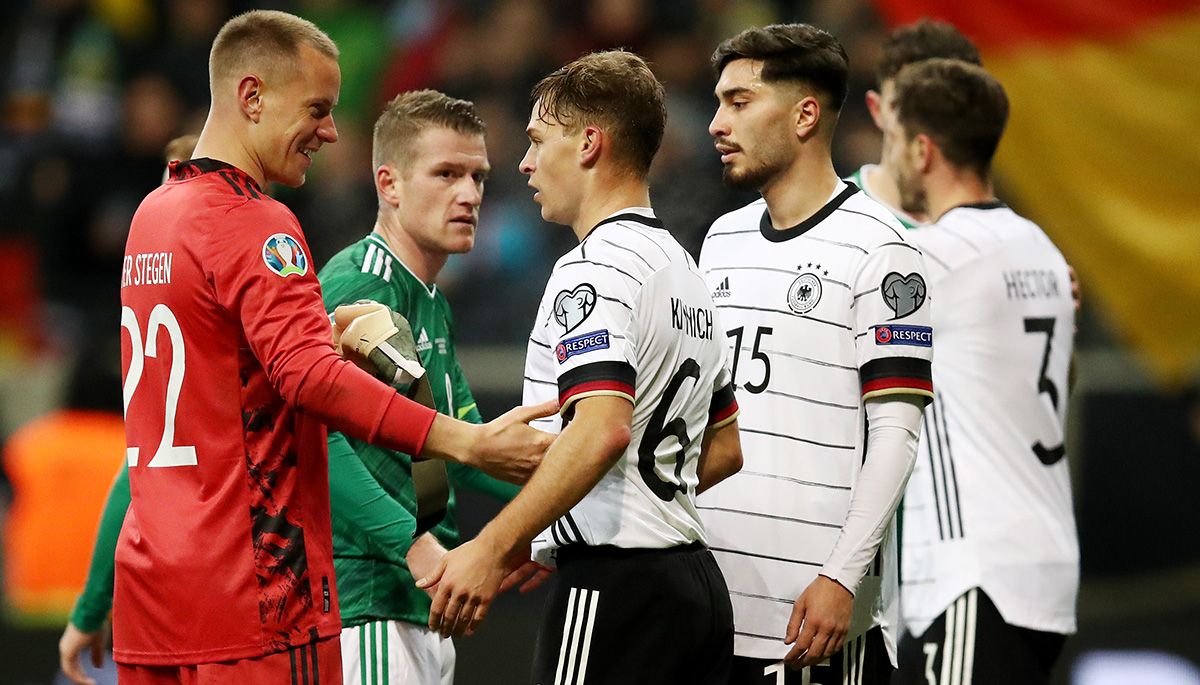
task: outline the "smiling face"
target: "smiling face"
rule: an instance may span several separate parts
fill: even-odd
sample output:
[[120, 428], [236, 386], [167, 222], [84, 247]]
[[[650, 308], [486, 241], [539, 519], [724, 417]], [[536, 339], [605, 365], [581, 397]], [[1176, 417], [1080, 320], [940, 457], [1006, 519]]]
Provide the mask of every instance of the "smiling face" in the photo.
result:
[[792, 164], [795, 159], [795, 137], [789, 127], [793, 119], [790, 113], [794, 103], [785, 94], [786, 87], [769, 84], [762, 79], [763, 61], [744, 58], [730, 61], [722, 71], [715, 92], [719, 105], [708, 129], [723, 164], [723, 178], [726, 184], [739, 189], [760, 189]]
[[484, 136], [480, 134], [462, 133], [446, 127], [434, 126], [423, 130], [410, 145], [410, 158], [405, 167], [396, 170], [397, 218], [402, 229], [422, 249], [439, 254], [465, 253], [473, 247], [484, 185], [490, 170]]
[[302, 186], [312, 161], [311, 157], [323, 144], [337, 142], [338, 136], [331, 110], [337, 103], [340, 86], [340, 71], [337, 60], [301, 43], [297, 59], [291, 63], [277, 67], [273, 74], [263, 79], [261, 113], [258, 125], [254, 127], [252, 143], [268, 182], [276, 182], [292, 187]]
[[582, 176], [578, 153], [581, 131], [573, 133], [556, 120], [548, 116], [544, 119], [539, 116], [540, 100], [534, 104], [526, 132], [531, 143], [520, 164], [520, 172], [529, 176], [528, 185], [535, 190], [534, 201], [541, 205], [541, 216], [546, 221], [564, 225], [573, 226], [578, 216], [582, 200]]

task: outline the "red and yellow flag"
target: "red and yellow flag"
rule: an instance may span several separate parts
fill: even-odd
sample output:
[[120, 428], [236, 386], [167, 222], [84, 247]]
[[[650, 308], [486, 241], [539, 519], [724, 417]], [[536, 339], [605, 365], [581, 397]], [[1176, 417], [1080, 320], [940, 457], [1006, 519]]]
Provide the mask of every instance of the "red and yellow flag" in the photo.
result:
[[1101, 307], [1121, 339], [1138, 351], [1160, 380], [1173, 384], [1193, 380], [1200, 357], [1200, 0], [995, 0], [875, 0], [883, 16], [893, 27], [927, 17], [952, 23], [978, 44], [986, 68], [1005, 85], [1011, 104], [1010, 121], [995, 162], [999, 182], [1014, 204], [1043, 226], [1079, 273], [1084, 289], [1084, 306]]

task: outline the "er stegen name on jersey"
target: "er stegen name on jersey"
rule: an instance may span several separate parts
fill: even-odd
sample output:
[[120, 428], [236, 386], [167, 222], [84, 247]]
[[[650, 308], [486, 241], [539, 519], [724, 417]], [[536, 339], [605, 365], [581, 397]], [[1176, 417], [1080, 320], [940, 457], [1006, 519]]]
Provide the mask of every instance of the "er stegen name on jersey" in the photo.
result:
[[[774, 229], [762, 199], [722, 217], [713, 224], [703, 245], [700, 265], [726, 329], [737, 399], [743, 410], [739, 423], [744, 460], [743, 470], [700, 497], [700, 508], [713, 550], [730, 587], [735, 615], [735, 654], [777, 660], [789, 650], [782, 640], [794, 601], [821, 570], [840, 534], [865, 453], [865, 400], [895, 393], [932, 397], [930, 299], [922, 257], [891, 213], [851, 185], [840, 183], [828, 203], [810, 219], [785, 231]], [[856, 606], [871, 611], [852, 625], [853, 634], [883, 624], [886, 640], [894, 654], [897, 588], [893, 536], [889, 534], [879, 555], [856, 592]]]
[[529, 341], [525, 373], [524, 402], [530, 404], [558, 398], [561, 414], [534, 423], [537, 428], [557, 432], [572, 418], [576, 401], [593, 395], [617, 395], [633, 402], [632, 437], [626, 452], [581, 501], [534, 541], [535, 558], [548, 559], [555, 548], [570, 544], [609, 545], [631, 548], [662, 548], [705, 540], [695, 502], [698, 462], [704, 429], [727, 424], [736, 416], [737, 406], [729, 379], [723, 334], [716, 311], [693, 261], [648, 209], [633, 207], [599, 223], [580, 244], [557, 261], [546, 288]]
[[906, 234], [924, 251], [932, 287], [940, 294], [933, 314], [939, 342], [934, 374], [937, 396], [925, 414], [917, 462], [904, 498], [902, 606], [907, 627], [917, 637], [962, 594], [975, 586], [983, 589], [1009, 624], [1036, 630], [1061, 633], [1074, 633], [1079, 554], [1063, 438], [1074, 321], [1067, 263], [1042, 229], [997, 202], [953, 208], [934, 224]]

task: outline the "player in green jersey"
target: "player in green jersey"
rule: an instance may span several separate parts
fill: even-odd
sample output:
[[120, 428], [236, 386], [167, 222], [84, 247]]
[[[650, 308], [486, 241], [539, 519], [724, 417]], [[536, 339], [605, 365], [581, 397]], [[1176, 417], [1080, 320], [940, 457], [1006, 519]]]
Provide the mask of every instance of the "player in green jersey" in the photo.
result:
[[[408, 318], [419, 357], [427, 373], [437, 411], [469, 421], [482, 421], [455, 353], [453, 321], [449, 305], [434, 281], [450, 255], [472, 249], [484, 183], [489, 171], [482, 123], [471, 104], [429, 90], [405, 93], [390, 102], [375, 124], [373, 163], [380, 210], [374, 231], [335, 255], [319, 273], [327, 310], [365, 298], [381, 303]], [[415, 587], [413, 579], [432, 569], [446, 549], [458, 544], [452, 487], [446, 518], [429, 532], [412, 541], [416, 523], [410, 459], [338, 433], [330, 433], [330, 480], [334, 519], [334, 553], [343, 626], [342, 640], [344, 681], [347, 685], [391, 682], [435, 685], [453, 680], [454, 654], [452, 643], [427, 629], [430, 596]], [[447, 465], [451, 485], [480, 491], [506, 501], [517, 493], [516, 486], [497, 481], [470, 467]]]
[[[439, 412], [474, 423], [482, 421], [454, 351], [453, 322], [448, 303], [434, 283], [449, 255], [472, 249], [484, 182], [489, 171], [483, 125], [472, 104], [430, 90], [404, 93], [389, 104], [375, 125], [373, 160], [380, 213], [374, 230], [333, 257], [319, 274], [327, 310], [365, 298], [379, 302], [407, 317]], [[411, 481], [411, 458], [335, 433], [328, 438], [335, 563], [341, 617], [344, 683], [408, 683], [436, 685], [453, 682], [454, 650], [452, 643], [427, 629], [430, 597], [415, 587], [413, 577], [431, 571], [447, 548], [458, 544], [452, 489], [445, 519], [414, 541], [416, 504]], [[65, 669], [89, 645], [99, 654], [101, 628], [111, 606], [113, 549], [129, 500], [128, 480], [123, 468], [106, 504], [87, 582], [59, 646]], [[492, 479], [471, 467], [447, 464], [450, 482], [508, 501], [518, 487]]]
[[[883, 54], [875, 70], [878, 90], [869, 90], [866, 95], [866, 104], [877, 127], [883, 131], [883, 109], [891, 99], [895, 76], [904, 65], [933, 58], [957, 59], [976, 64], [981, 64], [980, 54], [974, 44], [950, 24], [923, 19], [917, 22], [899, 27], [890, 33], [883, 47]], [[866, 164], [845, 178], [863, 190], [865, 194], [885, 206], [908, 229], [926, 222], [926, 217], [905, 212], [900, 206], [899, 192], [888, 168], [886, 159], [876, 164]]]

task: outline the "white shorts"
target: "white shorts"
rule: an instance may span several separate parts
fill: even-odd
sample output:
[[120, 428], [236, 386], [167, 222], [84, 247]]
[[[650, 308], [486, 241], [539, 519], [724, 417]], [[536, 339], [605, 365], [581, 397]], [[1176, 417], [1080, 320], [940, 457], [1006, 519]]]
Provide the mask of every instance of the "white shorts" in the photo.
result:
[[445, 639], [424, 627], [405, 622], [390, 620], [370, 622], [356, 626], [343, 628], [340, 635], [344, 685], [453, 685], [455, 666], [455, 649], [451, 639]]

